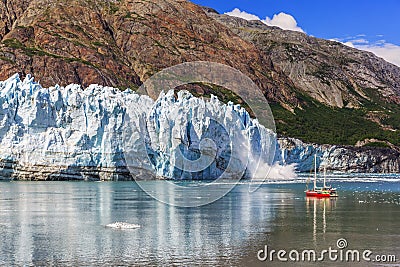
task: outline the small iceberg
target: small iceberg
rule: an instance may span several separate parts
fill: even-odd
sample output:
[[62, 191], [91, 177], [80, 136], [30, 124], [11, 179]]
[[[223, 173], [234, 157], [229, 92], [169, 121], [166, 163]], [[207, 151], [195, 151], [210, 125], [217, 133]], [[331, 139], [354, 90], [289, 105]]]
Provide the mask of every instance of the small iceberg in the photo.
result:
[[117, 229], [135, 229], [140, 228], [140, 225], [127, 223], [125, 222], [113, 222], [115, 223], [107, 224], [106, 227]]

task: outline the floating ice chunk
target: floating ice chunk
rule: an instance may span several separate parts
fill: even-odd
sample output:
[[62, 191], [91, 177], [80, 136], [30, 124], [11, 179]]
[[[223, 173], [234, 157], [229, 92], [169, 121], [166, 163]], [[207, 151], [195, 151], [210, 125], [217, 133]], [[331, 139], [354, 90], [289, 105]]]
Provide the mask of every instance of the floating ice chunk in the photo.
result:
[[106, 227], [117, 229], [122, 229], [120, 230], [129, 229], [135, 229], [140, 228], [140, 225], [136, 224], [133, 224], [125, 222], [115, 222], [113, 223], [107, 224]]

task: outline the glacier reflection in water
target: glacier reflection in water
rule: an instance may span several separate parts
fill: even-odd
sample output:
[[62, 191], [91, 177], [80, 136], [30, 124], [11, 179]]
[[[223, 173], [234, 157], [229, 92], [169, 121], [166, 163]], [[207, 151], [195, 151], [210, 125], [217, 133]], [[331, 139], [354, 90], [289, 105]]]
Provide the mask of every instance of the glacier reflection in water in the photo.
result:
[[[400, 253], [400, 236], [398, 232], [398, 223], [400, 219], [400, 183], [386, 181], [389, 177], [382, 177], [371, 182], [345, 181], [339, 178], [334, 183], [338, 188], [341, 196], [335, 201], [304, 198], [304, 183], [278, 183], [261, 184], [258, 190], [251, 193], [247, 182], [241, 182], [228, 194], [212, 204], [195, 208], [180, 208], [166, 205], [153, 199], [145, 193], [134, 182], [0, 182], [0, 266], [25, 265], [36, 265], [91, 266], [106, 265], [135, 266], [139, 265], [222, 266], [265, 266], [265, 262], [258, 261], [256, 253], [267, 244], [273, 249], [326, 249], [340, 238], [347, 238], [351, 249], [368, 249], [382, 253]], [[163, 192], [163, 181], [147, 181], [154, 192], [163, 193], [172, 198], [179, 198], [182, 192]], [[130, 225], [141, 225], [138, 229], [120, 230], [104, 226], [116, 222], [124, 222]], [[188, 187], [200, 182], [182, 182]]]
[[[193, 262], [214, 264], [225, 259], [237, 260], [238, 252], [259, 230], [268, 231], [270, 222], [275, 215], [270, 202], [262, 201], [265, 194], [274, 195], [266, 188], [252, 194], [248, 192], [248, 186], [236, 189], [219, 201], [200, 208], [178, 208], [158, 202], [141, 191], [139, 187], [132, 182], [110, 182], [96, 183], [74, 182], [10, 182], [0, 184], [1, 191], [0, 198], [0, 233], [2, 241], [0, 245], [0, 265], [37, 265], [60, 264], [66, 265], [135, 264], [170, 264], [174, 262], [188, 265]], [[123, 222], [140, 225], [140, 228], [128, 232], [105, 227], [112, 222]], [[156, 191], [162, 190], [162, 181], [149, 181]]]

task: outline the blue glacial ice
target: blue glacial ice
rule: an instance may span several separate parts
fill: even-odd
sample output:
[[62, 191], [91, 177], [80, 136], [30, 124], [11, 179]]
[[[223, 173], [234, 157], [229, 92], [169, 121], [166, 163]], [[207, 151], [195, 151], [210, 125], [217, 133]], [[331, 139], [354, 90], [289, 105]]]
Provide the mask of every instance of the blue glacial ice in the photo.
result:
[[177, 179], [214, 179], [219, 177], [230, 178], [238, 175], [247, 177], [256, 176], [257, 162], [269, 166], [271, 153], [275, 152], [276, 142], [275, 133], [263, 127], [242, 108], [231, 103], [224, 104], [213, 96], [208, 100], [197, 98], [185, 91], [179, 91], [176, 96], [173, 91], [162, 93], [156, 101], [145, 95], [139, 95], [129, 90], [121, 91], [115, 88], [92, 85], [85, 89], [78, 85], [72, 84], [65, 87], [57, 86], [44, 88], [29, 75], [22, 81], [17, 74], [0, 83], [0, 161], [4, 172], [15, 178], [38, 175], [38, 179], [46, 179], [50, 175], [57, 173], [71, 174], [88, 169], [97, 174], [99, 179], [115, 179], [111, 174], [126, 167], [130, 170], [139, 169], [147, 170], [161, 177]]

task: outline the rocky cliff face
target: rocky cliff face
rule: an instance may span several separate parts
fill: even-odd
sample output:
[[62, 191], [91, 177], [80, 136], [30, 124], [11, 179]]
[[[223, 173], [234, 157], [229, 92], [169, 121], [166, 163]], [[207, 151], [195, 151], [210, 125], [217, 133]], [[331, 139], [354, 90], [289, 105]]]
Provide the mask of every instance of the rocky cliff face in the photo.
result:
[[249, 41], [270, 57], [274, 65], [278, 67], [293, 81], [296, 87], [320, 102], [335, 107], [361, 107], [365, 101], [371, 100], [368, 96], [371, 90], [387, 102], [400, 103], [400, 68], [387, 62], [371, 53], [348, 47], [340, 43], [312, 37], [302, 33], [284, 30], [277, 27], [270, 27], [259, 21], [250, 21], [217, 13], [211, 9], [206, 9], [209, 16], [220, 22], [244, 39]]
[[321, 172], [325, 167], [327, 171], [340, 172], [373, 173], [398, 173], [400, 170], [400, 152], [394, 149], [386, 148], [358, 147], [347, 146], [327, 145], [309, 144], [293, 138], [278, 138], [278, 152], [275, 159], [283, 164], [296, 164], [299, 172], [307, 172], [313, 170], [314, 166], [314, 155], [317, 154], [317, 167]]
[[189, 61], [204, 60], [222, 63], [235, 67], [253, 79], [269, 98], [291, 105], [296, 105], [296, 99], [291, 89], [292, 83], [282, 72], [275, 70], [269, 57], [262, 53], [251, 43], [242, 39], [225, 27], [206, 15], [202, 8], [186, 1], [159, 0], [147, 1], [131, 1], [127, 0], [109, 1], [100, 1], [80, 0], [66, 1], [58, 0], [54, 1], [42, 0], [26, 1], [0, 1], [0, 11], [2, 19], [0, 26], [0, 79], [5, 79], [17, 72], [23, 75], [32, 74], [45, 86], [57, 84], [64, 85], [76, 83], [86, 86], [95, 83], [122, 88], [135, 88], [154, 73], [166, 67]]
[[249, 21], [218, 14], [209, 9], [204, 9], [187, 1], [157, 0], [148, 1], [110, 0], [103, 1], [91, 0], [55, 1], [43, 0], [25, 1], [0, 1], [0, 79], [6, 79], [18, 71], [24, 76], [29, 73], [38, 78], [44, 86], [75, 83], [87, 86], [94, 83], [123, 88], [135, 88], [154, 73], [166, 67], [187, 61], [204, 60], [227, 64], [240, 70], [254, 80], [270, 100], [278, 101], [290, 110], [300, 104], [296, 95], [297, 89], [325, 104], [335, 107], [360, 107], [371, 99], [371, 90], [386, 102], [400, 103], [400, 69], [369, 53], [350, 48], [335, 42], [313, 38], [301, 33], [286, 31], [254, 21]]
[[400, 147], [400, 140], [397, 133], [400, 129], [398, 122], [400, 95], [400, 68], [387, 62], [371, 53], [348, 47], [340, 43], [311, 37], [303, 33], [283, 30], [279, 28], [268, 26], [259, 21], [251, 21], [219, 14], [210, 8], [205, 8], [208, 15], [227, 27], [244, 39], [252, 43], [265, 54], [270, 57], [275, 68], [283, 71], [295, 86], [298, 99], [300, 99], [298, 107], [292, 110], [292, 114], [284, 114], [278, 108], [273, 109], [276, 115], [278, 133], [288, 136], [296, 137], [308, 142], [354, 145], [372, 138], [382, 143], [388, 142]]

